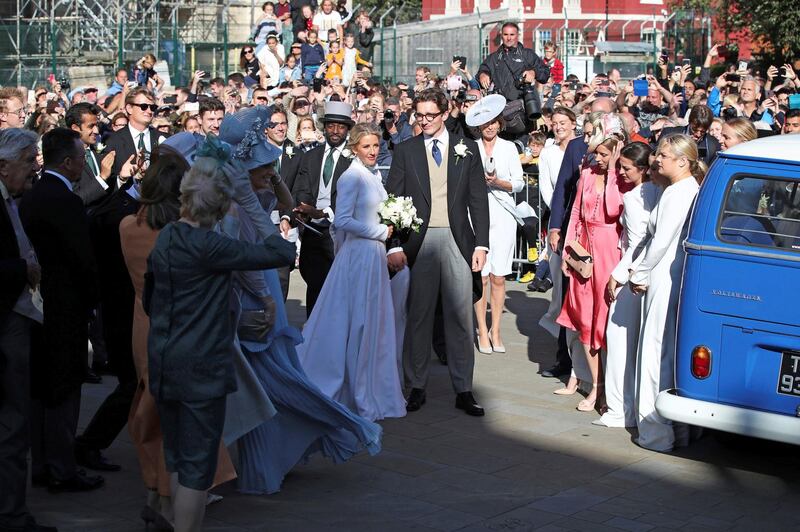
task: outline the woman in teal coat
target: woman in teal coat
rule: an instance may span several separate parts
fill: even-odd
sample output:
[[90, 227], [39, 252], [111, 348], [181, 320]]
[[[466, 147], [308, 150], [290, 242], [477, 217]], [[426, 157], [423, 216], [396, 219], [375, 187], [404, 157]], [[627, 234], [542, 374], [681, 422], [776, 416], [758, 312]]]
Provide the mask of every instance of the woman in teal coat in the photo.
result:
[[149, 310], [151, 325], [148, 342], [150, 388], [157, 403], [162, 424], [166, 466], [171, 475], [176, 531], [200, 530], [203, 518], [207, 490], [212, 484], [225, 417], [226, 395], [236, 390], [231, 346], [235, 329], [230, 311], [231, 273], [235, 270], [261, 270], [286, 266], [294, 261], [295, 247], [278, 236], [272, 236], [256, 244], [233, 240], [215, 232], [213, 228], [228, 210], [233, 192], [231, 184], [239, 167], [224, 163], [225, 156], [197, 158], [181, 184], [181, 219], [163, 229], [148, 260], [148, 283], [152, 289], [146, 291], [145, 308]]

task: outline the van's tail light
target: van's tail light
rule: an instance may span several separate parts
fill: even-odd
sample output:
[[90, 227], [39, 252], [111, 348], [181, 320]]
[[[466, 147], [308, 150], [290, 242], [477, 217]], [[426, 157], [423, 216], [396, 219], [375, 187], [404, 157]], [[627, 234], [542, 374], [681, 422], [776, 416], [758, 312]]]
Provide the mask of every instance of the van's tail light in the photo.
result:
[[705, 346], [696, 346], [692, 351], [691, 368], [693, 376], [698, 379], [705, 379], [711, 374], [711, 364], [712, 354], [710, 349]]

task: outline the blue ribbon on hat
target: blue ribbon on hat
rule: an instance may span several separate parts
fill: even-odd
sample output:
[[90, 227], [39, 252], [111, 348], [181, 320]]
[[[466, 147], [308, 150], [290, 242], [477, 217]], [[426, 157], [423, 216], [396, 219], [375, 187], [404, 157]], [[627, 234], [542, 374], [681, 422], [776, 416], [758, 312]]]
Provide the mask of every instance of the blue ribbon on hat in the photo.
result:
[[222, 141], [215, 134], [208, 134], [205, 140], [198, 148], [194, 157], [207, 157], [215, 159], [222, 166], [230, 160], [232, 153], [231, 146], [228, 144]]
[[253, 148], [258, 144], [264, 141], [265, 137], [263, 132], [265, 127], [261, 118], [257, 116], [250, 128], [246, 133], [243, 139], [233, 148], [233, 157], [240, 160], [246, 160], [250, 158]]

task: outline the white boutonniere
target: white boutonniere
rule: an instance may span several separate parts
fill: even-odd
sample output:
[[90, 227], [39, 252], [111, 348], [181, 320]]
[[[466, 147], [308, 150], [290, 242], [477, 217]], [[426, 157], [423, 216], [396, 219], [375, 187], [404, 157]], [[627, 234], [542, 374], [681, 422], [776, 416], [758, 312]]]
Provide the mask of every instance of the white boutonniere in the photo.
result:
[[341, 155], [344, 157], [348, 159], [352, 159], [353, 155], [353, 154], [350, 149], [346, 148], [345, 148], [341, 151]]
[[295, 155], [294, 148], [293, 146], [287, 146], [285, 150], [285, 153], [288, 157], [290, 159]]
[[98, 142], [95, 145], [95, 150], [97, 153], [101, 153], [104, 151], [105, 147], [104, 143]]
[[457, 159], [458, 160], [462, 159], [469, 155], [472, 155], [472, 153], [464, 143], [462, 138], [454, 147], [454, 152]]

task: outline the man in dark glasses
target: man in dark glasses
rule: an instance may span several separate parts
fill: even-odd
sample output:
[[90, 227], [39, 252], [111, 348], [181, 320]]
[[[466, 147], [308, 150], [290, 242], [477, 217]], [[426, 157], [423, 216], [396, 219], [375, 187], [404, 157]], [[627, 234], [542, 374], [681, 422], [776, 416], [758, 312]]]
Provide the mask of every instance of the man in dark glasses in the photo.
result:
[[158, 108], [153, 95], [149, 90], [143, 87], [131, 89], [125, 99], [125, 110], [128, 117], [128, 126], [112, 134], [108, 139], [104, 153], [115, 152], [114, 162], [110, 182], [121, 188], [127, 188], [131, 185], [133, 177], [141, 177], [151, 154], [165, 136], [150, 126]]

